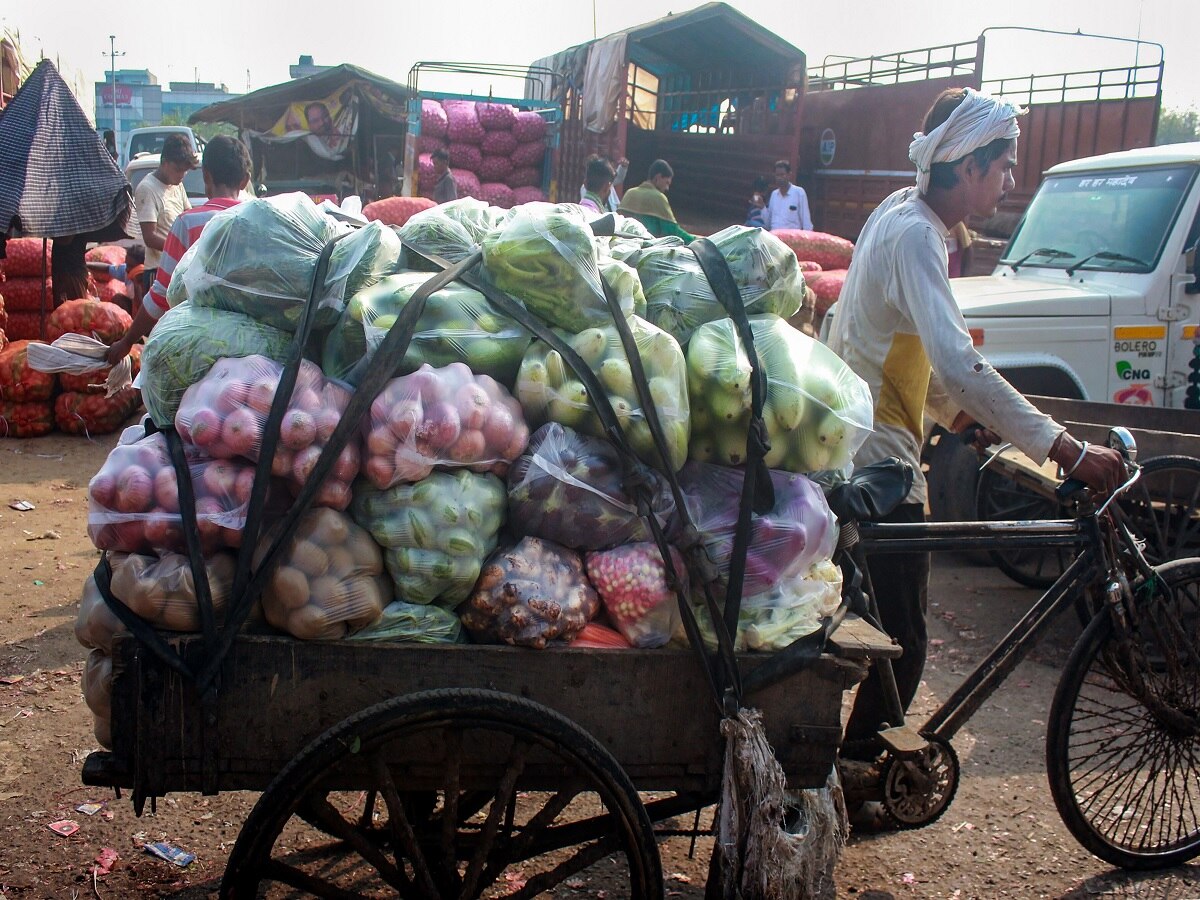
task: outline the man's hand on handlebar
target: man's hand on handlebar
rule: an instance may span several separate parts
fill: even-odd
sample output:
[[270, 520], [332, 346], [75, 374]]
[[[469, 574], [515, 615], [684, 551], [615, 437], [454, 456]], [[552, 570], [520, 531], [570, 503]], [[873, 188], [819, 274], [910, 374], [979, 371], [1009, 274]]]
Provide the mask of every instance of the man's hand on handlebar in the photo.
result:
[[1052, 446], [1050, 458], [1059, 465], [1065, 476], [1082, 481], [1095, 491], [1102, 494], [1109, 494], [1128, 479], [1129, 473], [1125, 460], [1118, 451], [1105, 446], [1088, 443], [1086, 447], [1064, 431]]
[[1001, 443], [1002, 439], [999, 435], [985, 426], [973, 420], [965, 413], [959, 413], [952, 425], [952, 430], [958, 435], [965, 445], [979, 452], [985, 451], [987, 447]]

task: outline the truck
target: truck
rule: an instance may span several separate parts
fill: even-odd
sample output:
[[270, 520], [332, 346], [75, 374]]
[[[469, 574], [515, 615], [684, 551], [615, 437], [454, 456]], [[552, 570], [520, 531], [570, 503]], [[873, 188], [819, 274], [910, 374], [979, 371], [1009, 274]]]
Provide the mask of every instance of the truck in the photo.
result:
[[[831, 56], [809, 70], [800, 139], [798, 181], [807, 191], [818, 228], [855, 241], [870, 212], [892, 191], [912, 184], [915, 172], [906, 154], [912, 135], [937, 96], [947, 88], [973, 88], [1007, 100], [1027, 110], [1021, 120], [1020, 165], [1014, 173], [1018, 183], [988, 221], [969, 223], [984, 239], [976, 244], [974, 274], [988, 274], [1037, 188], [1043, 172], [1059, 162], [1122, 150], [1150, 147], [1155, 143], [1164, 65], [1161, 45], [1147, 41], [1016, 27], [987, 28], [973, 40], [857, 58]], [[1087, 49], [1117, 59], [1111, 48], [1136, 48], [1133, 63], [1079, 71], [1049, 71], [1017, 77], [992, 77], [994, 56], [1004, 63], [1003, 52], [988, 56], [989, 39], [1002, 50], [1014, 40], [1029, 48], [1039, 41], [1067, 53], [1088, 40]]]
[[[1050, 166], [990, 275], [953, 279], [952, 288], [977, 348], [1023, 394], [1107, 403], [1158, 407], [1171, 411], [1169, 432], [1200, 434], [1200, 253], [1200, 142], [1107, 153]], [[943, 433], [933, 435], [928, 452], [931, 511], [942, 520], [976, 519], [976, 457]]]
[[[631, 178], [640, 180], [653, 160], [664, 158], [677, 170], [669, 197], [677, 218], [690, 230], [703, 234], [745, 220], [755, 176], [770, 176], [776, 161], [785, 160], [808, 195], [817, 229], [855, 240], [868, 215], [892, 190], [912, 184], [915, 173], [906, 153], [911, 136], [935, 98], [946, 88], [972, 87], [1026, 106], [1018, 184], [994, 218], [974, 226], [983, 236], [974, 249], [978, 275], [990, 271], [1045, 170], [1058, 162], [1112, 151], [1153, 146], [1161, 103], [1162, 49], [1158, 44], [1096, 35], [1067, 34], [1022, 28], [989, 28], [972, 40], [864, 57], [829, 56], [811, 67], [806, 54], [761, 24], [723, 3], [708, 3], [687, 12], [674, 14], [568, 49], [533, 64], [559, 73], [563, 117], [553, 200], [575, 201], [589, 155], [629, 159]], [[1134, 62], [1089, 70], [995, 78], [987, 49], [1000, 36], [1031, 45], [1034, 38], [1138, 48]], [[607, 107], [595, 102], [596, 95], [612, 100]], [[606, 58], [621, 63], [606, 68]]]

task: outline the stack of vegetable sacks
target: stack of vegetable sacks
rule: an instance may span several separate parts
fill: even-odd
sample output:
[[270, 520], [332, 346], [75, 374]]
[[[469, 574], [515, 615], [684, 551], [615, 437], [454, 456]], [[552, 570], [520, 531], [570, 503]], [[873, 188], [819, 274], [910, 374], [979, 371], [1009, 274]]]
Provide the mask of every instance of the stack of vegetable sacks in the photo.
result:
[[823, 317], [831, 305], [837, 301], [853, 254], [854, 246], [852, 242], [839, 236], [820, 232], [795, 229], [785, 229], [772, 232], [795, 253], [796, 257], [805, 268], [807, 283], [816, 296], [815, 311], [818, 318]]
[[462, 99], [437, 100], [427, 98], [422, 100], [421, 122], [417, 142], [420, 192], [431, 197], [436, 178], [430, 154], [439, 149], [446, 149], [459, 197], [473, 197], [502, 208], [546, 199], [541, 187], [543, 179], [542, 171], [547, 151], [547, 123], [537, 112], [520, 110], [510, 104]]
[[50, 254], [52, 241], [43, 242], [41, 238], [15, 238], [7, 241], [5, 247], [6, 258], [0, 260], [0, 273], [3, 283], [0, 287], [7, 321], [0, 325], [9, 342], [41, 339], [43, 302], [48, 313], [52, 305], [52, 285], [50, 277]]
[[[182, 261], [173, 284], [173, 304], [147, 341], [142, 379], [152, 419], [181, 436], [197, 497], [198, 528], [208, 561], [231, 552], [252, 553], [255, 567], [284, 524], [279, 515], [311, 483], [314, 465], [363, 379], [382, 370], [386, 377], [354, 433], [279, 559], [262, 600], [265, 626], [300, 639], [475, 641], [542, 647], [605, 635], [606, 645], [657, 647], [681, 639], [673, 575], [688, 583], [680, 554], [663, 559], [656, 542], [678, 540], [686, 511], [718, 572], [728, 577], [751, 397], [747, 352], [691, 252], [618, 217], [616, 236], [596, 238], [579, 206], [529, 203], [507, 212], [471, 198], [414, 213], [396, 233], [377, 222], [351, 233], [300, 196], [249, 202], [217, 217]], [[756, 349], [768, 383], [766, 415], [776, 507], [754, 520], [739, 647], [773, 650], [814, 629], [838, 594], [838, 575], [828, 562], [835, 537], [833, 517], [807, 472], [846, 466], [870, 427], [870, 393], [833, 355], [783, 321], [799, 307], [803, 285], [795, 256], [770, 233], [735, 227], [713, 236], [748, 307]], [[182, 548], [177, 479], [162, 435], [130, 435], [91, 484], [90, 532], [101, 549], [164, 560]], [[480, 249], [479, 269], [425, 297], [406, 352], [383, 356], [382, 343], [442, 260], [459, 261]], [[264, 531], [253, 549], [243, 539], [255, 461], [272, 460]], [[603, 393], [636, 459], [617, 449], [592, 406], [592, 387]], [[289, 372], [295, 377], [277, 437], [266, 431], [266, 416]], [[306, 314], [313, 329], [293, 370], [295, 332]], [[330, 240], [335, 241], [326, 276], [314, 286], [318, 258]], [[551, 331], [567, 350], [532, 335], [533, 319]], [[676, 508], [667, 475], [678, 477], [687, 509]], [[662, 425], [663, 453], [651, 434], [653, 417]]]
[[[121, 427], [141, 404], [139, 392], [131, 386], [107, 398], [105, 383], [110, 371], [106, 366], [83, 374], [63, 373], [57, 376], [61, 392], [54, 399], [54, 422], [58, 429], [69, 434], [92, 436], [113, 433]], [[132, 323], [132, 317], [115, 303], [89, 298], [83, 298], [64, 302], [49, 316], [47, 324], [47, 340], [52, 342], [65, 334], [71, 333], [92, 336], [109, 345], [122, 338]], [[131, 350], [136, 377], [140, 361], [141, 344]]]

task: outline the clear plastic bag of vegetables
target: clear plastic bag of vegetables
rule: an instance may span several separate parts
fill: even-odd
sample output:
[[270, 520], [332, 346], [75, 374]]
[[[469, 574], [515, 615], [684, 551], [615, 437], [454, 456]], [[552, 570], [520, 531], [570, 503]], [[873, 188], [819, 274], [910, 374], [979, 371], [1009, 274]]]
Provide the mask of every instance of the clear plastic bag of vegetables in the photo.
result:
[[[623, 491], [623, 464], [617, 450], [606, 440], [577, 433], [568, 427], [552, 422], [542, 426], [532, 435], [527, 450], [513, 465], [508, 472], [508, 499], [511, 529], [520, 534], [541, 537], [577, 550], [599, 550], [653, 538], [647, 526], [639, 516], [635, 502]], [[665, 533], [672, 526], [675, 506], [669, 490], [656, 474], [651, 474], [656, 486], [652, 510]]]
[[[773, 315], [750, 316], [756, 351], [768, 381], [764, 417], [771, 448], [766, 458], [768, 467], [796, 472], [814, 472], [847, 466], [871, 430], [873, 405], [869, 388], [832, 350]], [[741, 465], [746, 459], [746, 440], [751, 408], [750, 364], [730, 319], [708, 322], [696, 331], [687, 349], [688, 388], [692, 399], [692, 458], [729, 465]]]
[[[452, 263], [460, 261], [478, 248], [487, 234], [506, 220], [509, 212], [472, 197], [464, 197], [414, 214], [399, 230], [399, 236], [403, 244], [410, 246], [423, 253], [440, 257]], [[424, 263], [417, 256], [407, 260], [412, 268], [432, 268], [432, 264]]]
[[618, 299], [623, 310], [628, 310], [628, 314], [636, 315], [644, 318], [646, 309], [646, 299], [636, 270], [632, 266], [601, 252], [598, 256], [598, 268], [602, 282], [606, 285], [611, 293]]
[[[708, 238], [726, 259], [748, 315], [772, 313], [788, 319], [798, 311], [804, 298], [804, 283], [794, 252], [764, 229], [731, 225]], [[638, 253], [636, 265], [647, 303], [647, 318], [676, 337], [683, 344], [687, 344], [695, 330], [704, 323], [725, 318], [727, 313], [714, 293], [695, 255], [685, 247], [651, 246]]]
[[[477, 374], [490, 376], [506, 386], [512, 384], [532, 336], [512, 319], [494, 309], [483, 294], [459, 282], [452, 282], [428, 297], [405, 356], [393, 368], [395, 375], [415, 371], [425, 363], [439, 368], [460, 361]], [[322, 360], [324, 371], [330, 376], [357, 385], [373, 363], [376, 351], [411, 298], [431, 276], [425, 272], [407, 272], [389, 276], [351, 297], [346, 308], [326, 340]]]
[[93, 729], [97, 742], [107, 749], [112, 749], [111, 718], [112, 684], [113, 669], [111, 656], [100, 649], [93, 649], [86, 659], [82, 675], [82, 690], [86, 704], [93, 717]]
[[142, 355], [140, 385], [143, 401], [155, 424], [161, 428], [173, 424], [178, 406], [187, 388], [201, 379], [219, 359], [262, 355], [277, 361], [285, 360], [293, 341], [292, 335], [239, 313], [199, 307], [188, 301], [167, 311], [156, 324], [148, 338]]
[[[634, 543], [603, 551], [587, 553], [586, 558], [586, 574], [602, 600], [609, 618], [620, 633], [635, 647], [649, 649], [666, 645], [681, 623], [677, 597], [668, 585], [666, 570], [661, 553], [655, 543]], [[682, 558], [674, 548], [669, 548], [677, 577], [685, 584], [687, 579]]]
[[[155, 628], [179, 632], [199, 632], [201, 628], [194, 578], [188, 558], [182, 554], [166, 553], [160, 557], [141, 554], [109, 553], [112, 575], [110, 585], [114, 597]], [[113, 635], [126, 629], [104, 601], [93, 576], [89, 576], [85, 584], [75, 625], [76, 637], [84, 647], [97, 647], [111, 654]], [[232, 590], [236, 559], [232, 553], [220, 552], [206, 557], [205, 562], [215, 620], [221, 625]]]
[[389, 381], [371, 404], [370, 413], [363, 424], [366, 454], [363, 469], [368, 481], [381, 490], [399, 483], [422, 481], [437, 467], [470, 467], [473, 471], [506, 474], [509, 464], [525, 450], [529, 435], [519, 403], [498, 383], [487, 375], [476, 375], [461, 362], [436, 369], [424, 364], [418, 371]]
[[[836, 520], [820, 488], [805, 476], [772, 470], [770, 474], [775, 496], [775, 505], [768, 514], [753, 516], [742, 596], [752, 596], [768, 590], [778, 581], [808, 569], [814, 562], [829, 557], [835, 548], [837, 537]], [[724, 576], [728, 577], [745, 471], [689, 461], [678, 475], [691, 519], [700, 534], [705, 551]]]
[[341, 239], [333, 248], [324, 282], [326, 292], [338, 293], [345, 301], [387, 276], [404, 269], [405, 257], [401, 241], [393, 228], [380, 221], [372, 221]]
[[352, 635], [347, 639], [362, 641], [424, 643], [462, 643], [466, 641], [460, 620], [454, 612], [434, 605], [409, 603], [401, 600], [394, 600], [383, 611], [381, 618], [374, 624]]
[[466, 599], [477, 579], [484, 560], [496, 546], [498, 532], [504, 522], [506, 508], [504, 483], [495, 476], [460, 470], [454, 473], [436, 472], [416, 484], [402, 484], [382, 492], [360, 483], [351, 508], [354, 520], [367, 529], [384, 550], [384, 561], [395, 585], [397, 599], [415, 603], [432, 603], [451, 608]]
[[[842, 572], [831, 560], [822, 559], [807, 568], [781, 580], [769, 590], [743, 598], [734, 645], [736, 651], [776, 651], [784, 649], [796, 640], [814, 632], [820, 627], [822, 618], [835, 612], [841, 602]], [[698, 609], [696, 616], [703, 638], [710, 649], [716, 649], [717, 641], [706, 612]]]
[[[552, 325], [573, 333], [612, 321], [600, 280], [598, 256], [591, 229], [580, 206], [570, 204], [528, 203], [514, 209], [506, 222], [483, 239], [484, 267], [493, 283], [522, 302], [530, 312]], [[633, 314], [632, 297], [624, 314]]]
[[476, 641], [542, 648], [553, 641], [570, 642], [598, 612], [601, 600], [586, 578], [582, 558], [567, 548], [538, 538], [526, 537], [514, 546], [499, 549], [487, 560], [469, 600], [459, 610], [463, 624]]
[[[198, 306], [243, 313], [266, 325], [294, 333], [312, 289], [318, 258], [327, 242], [348, 231], [350, 227], [326, 215], [307, 195], [298, 192], [263, 199], [249, 200], [211, 219], [196, 242], [195, 256], [184, 273], [185, 287], [190, 302]], [[362, 257], [352, 259], [347, 255], [341, 260], [342, 278], [329, 281], [318, 291], [315, 327], [330, 326], [344, 306], [347, 277]], [[364, 256], [371, 250], [365, 241], [357, 246]]]
[[[278, 361], [256, 355], [240, 358], [219, 360], [204, 377], [186, 390], [175, 417], [175, 427], [184, 442], [215, 458], [258, 460], [262, 451], [265, 426], [284, 368]], [[294, 388], [282, 420], [272, 460], [272, 474], [285, 479], [296, 494], [303, 487], [342, 416], [351, 395], [341, 384], [326, 379], [317, 364], [301, 359]], [[359, 442], [355, 437], [343, 448], [314, 503], [343, 511], [349, 505], [353, 480], [358, 476], [361, 459]]]
[[[370, 535], [343, 513], [323, 508], [310, 510], [303, 515], [291, 542], [283, 548], [281, 561], [264, 589], [261, 600], [264, 616], [271, 625], [302, 640], [329, 640], [342, 638], [376, 622], [392, 598], [392, 584], [383, 572], [382, 553]], [[256, 550], [254, 564], [257, 568], [282, 525], [280, 521], [264, 532]]]
[[[594, 436], [604, 435], [602, 424], [591, 406], [584, 384], [568, 366], [559, 352], [536, 339], [526, 354], [517, 377], [516, 394], [532, 428], [551, 420]], [[665, 464], [676, 472], [687, 458], [690, 429], [690, 414], [683, 353], [672, 336], [634, 315], [627, 320], [648, 380], [649, 393], [655, 404], [668, 447], [669, 457]], [[605, 326], [586, 329], [578, 333], [560, 335], [597, 375], [629, 441], [638, 456], [650, 465], [662, 465], [634, 383], [633, 374], [616, 328], [611, 322]]]
[[[171, 463], [164, 435], [157, 433], [131, 444], [117, 444], [89, 485], [88, 534], [97, 549], [136, 553], [157, 550], [182, 552], [186, 548], [176, 472]], [[195, 497], [196, 521], [187, 525], [197, 529], [204, 552], [240, 547], [255, 472], [251, 464], [228, 460], [216, 460], [197, 454], [189, 454], [188, 467]]]

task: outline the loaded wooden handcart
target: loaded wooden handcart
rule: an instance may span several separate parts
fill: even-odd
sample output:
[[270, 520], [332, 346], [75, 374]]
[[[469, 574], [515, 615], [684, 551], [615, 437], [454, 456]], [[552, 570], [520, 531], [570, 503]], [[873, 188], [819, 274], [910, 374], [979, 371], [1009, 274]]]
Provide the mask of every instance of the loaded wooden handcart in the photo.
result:
[[[178, 492], [174, 549], [188, 564], [194, 633], [166, 630], [131, 607], [124, 569], [146, 539], [116, 512], [96, 518], [98, 485], [92, 482], [93, 538], [107, 552], [90, 583], [96, 615], [114, 617], [104, 653], [107, 717], [97, 724], [111, 748], [88, 756], [83, 782], [130, 791], [136, 811], [170, 792], [262, 791], [230, 854], [221, 896], [250, 897], [290, 890], [325, 897], [533, 897], [589, 874], [615, 897], [660, 898], [664, 891], [657, 842], [668, 836], [717, 834], [710, 895], [748, 889], [761, 862], [785, 852], [814, 862], [777, 871], [829, 892], [829, 870], [843, 823], [832, 788], [843, 694], [863, 678], [871, 658], [898, 655], [898, 648], [841, 603], [841, 573], [806, 628], [768, 632], [763, 610], [749, 629], [741, 601], [753, 582], [782, 580], [755, 567], [787, 523], [770, 519], [779, 502], [803, 485], [805, 503], [823, 511], [804, 540], [823, 543], [826, 567], [838, 533], [823, 494], [802, 476], [775, 471], [785, 456], [770, 449], [778, 433], [762, 358], [787, 309], [757, 303], [789, 271], [784, 255], [763, 261], [777, 250], [763, 232], [742, 228], [731, 233], [753, 251], [741, 257], [718, 235], [687, 247], [651, 241], [612, 216], [591, 225], [586, 242], [637, 243], [637, 253], [682, 254], [741, 359], [745, 407], [735, 418], [744, 436], [734, 489], [718, 560], [699, 506], [689, 504], [680, 485], [679, 402], [688, 400], [681, 343], [628, 311], [645, 307], [632, 283], [592, 277], [591, 310], [559, 272], [549, 303], [566, 303], [547, 325], [545, 296], [522, 292], [488, 256], [542, 242], [542, 252], [561, 254], [584, 220], [575, 209], [532, 204], [502, 216], [477, 204], [466, 211], [495, 221], [455, 247], [408, 240], [409, 227], [340, 228], [313, 249], [306, 296], [282, 304], [283, 290], [263, 290], [293, 328], [263, 405], [251, 476], [226, 475], [246, 492], [242, 520], [211, 520], [214, 475], [196, 453], [203, 417], [187, 418], [188, 395], [158, 421], [113, 451], [155, 457]], [[305, 524], [316, 513], [327, 523], [345, 495], [327, 488], [349, 444], [363, 442], [352, 515], [388, 502], [387, 514], [417, 515], [414, 484], [385, 495], [367, 482], [397, 475], [367, 461], [381, 441], [394, 454], [405, 438], [377, 434], [382, 399], [407, 377], [429, 388], [431, 366], [401, 368], [412, 347], [426, 353], [448, 334], [421, 330], [441, 291], [464, 284], [526, 336], [522, 366], [560, 367], [583, 387], [588, 405], [574, 422], [606, 446], [628, 520], [656, 554], [674, 626], [643, 648], [580, 642], [577, 628], [599, 608], [577, 552], [565, 569], [593, 598], [585, 612], [547, 597], [504, 606], [530, 585], [533, 540], [540, 561], [569, 551], [535, 536], [493, 554], [471, 573], [463, 617], [477, 643], [412, 643], [378, 636], [322, 606], [321, 627], [297, 640], [299, 612], [271, 613], [283, 569], [322, 565], [306, 588], [315, 604], [321, 578], [342, 605], [352, 601], [329, 576], [342, 539]], [[328, 285], [334, 274], [371, 256], [344, 247], [369, 240], [397, 248], [420, 278], [365, 345], [343, 354], [339, 376], [356, 369], [302, 479], [277, 463], [298, 432], [289, 406], [318, 362]], [[247, 208], [206, 233], [183, 279], [188, 297], [165, 317], [147, 348], [142, 377], [154, 379], [156, 340], [162, 355], [179, 354], [169, 317], [196, 316], [201, 297], [227, 314], [242, 270], [230, 261], [247, 248], [235, 217], [261, 215]], [[631, 395], [622, 398], [607, 368], [579, 335], [591, 329], [627, 360]], [[663, 371], [641, 337], [650, 331], [679, 361], [674, 413], [662, 395]], [[818, 406], [824, 436], [848, 448], [819, 457], [827, 465], [846, 457], [855, 435], [832, 429], [839, 402], [835, 390]], [[439, 531], [488, 529], [471, 500], [448, 504]], [[542, 223], [514, 249], [494, 238], [522, 224]], [[340, 313], [361, 324], [372, 312], [360, 291]], [[457, 460], [452, 479], [496, 462], [482, 456]], [[509, 528], [533, 529], [531, 506], [508, 512]], [[284, 512], [272, 514], [277, 477], [290, 479]], [[245, 362], [220, 358], [206, 377], [219, 379]], [[396, 273], [361, 291], [399, 294]], [[217, 574], [209, 551], [223, 540], [227, 572]], [[701, 809], [720, 804], [715, 824], [701, 827]], [[593, 499], [569, 493], [563, 516]], [[559, 472], [562, 485], [581, 489], [576, 472]], [[445, 207], [421, 214], [446, 226]], [[660, 513], [664, 496], [675, 511], [671, 525]], [[460, 333], [453, 350], [470, 354]]]

